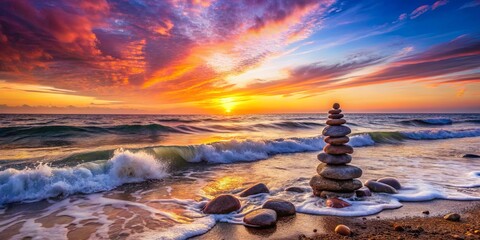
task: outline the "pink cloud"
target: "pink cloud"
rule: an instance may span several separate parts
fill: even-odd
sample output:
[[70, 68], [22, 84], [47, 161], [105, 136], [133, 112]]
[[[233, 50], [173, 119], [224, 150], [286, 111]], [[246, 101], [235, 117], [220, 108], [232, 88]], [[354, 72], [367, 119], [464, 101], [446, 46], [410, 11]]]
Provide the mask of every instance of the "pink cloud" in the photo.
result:
[[439, 7], [447, 4], [448, 2], [448, 0], [439, 0], [435, 2], [432, 6], [432, 10], [434, 10]]
[[423, 5], [417, 8], [410, 14], [410, 18], [413, 19], [414, 19], [427, 12], [430, 8], [430, 6], [428, 5]]
[[398, 20], [401, 21], [405, 20], [407, 18], [407, 14], [406, 13], [402, 13], [404, 14], [399, 15]]

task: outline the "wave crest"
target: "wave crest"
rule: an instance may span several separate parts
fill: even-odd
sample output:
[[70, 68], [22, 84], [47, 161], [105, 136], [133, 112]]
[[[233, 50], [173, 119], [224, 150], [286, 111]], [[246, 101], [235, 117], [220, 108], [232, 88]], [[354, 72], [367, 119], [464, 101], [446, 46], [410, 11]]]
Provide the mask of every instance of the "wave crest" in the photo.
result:
[[449, 125], [453, 124], [453, 121], [451, 119], [447, 118], [430, 118], [428, 119], [416, 119], [400, 121], [401, 124], [407, 125], [411, 125], [415, 126], [420, 125]]
[[118, 150], [110, 160], [99, 162], [92, 162], [78, 165], [74, 167], [52, 167], [43, 163], [33, 168], [29, 168], [21, 170], [9, 169], [0, 172], [0, 205], [13, 202], [36, 201], [51, 197], [66, 196], [78, 193], [89, 193], [110, 190], [125, 183], [140, 182], [149, 179], [159, 179], [164, 178], [167, 174], [166, 165], [158, 161], [152, 156], [143, 152], [138, 152], [134, 153], [129, 151]]

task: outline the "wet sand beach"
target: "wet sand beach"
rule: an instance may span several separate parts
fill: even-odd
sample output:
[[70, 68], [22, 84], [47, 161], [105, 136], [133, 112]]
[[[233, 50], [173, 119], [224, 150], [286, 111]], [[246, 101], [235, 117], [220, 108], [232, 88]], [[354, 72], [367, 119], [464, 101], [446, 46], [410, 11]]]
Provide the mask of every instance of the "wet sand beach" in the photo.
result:
[[[206, 234], [192, 238], [198, 240], [223, 239], [345, 239], [480, 239], [480, 233], [474, 230], [480, 231], [480, 201], [461, 201], [436, 200], [425, 202], [414, 202], [404, 203], [400, 209], [386, 210], [374, 215], [362, 217], [344, 217], [311, 215], [298, 213], [294, 216], [280, 218], [275, 227], [263, 229], [251, 228], [240, 225], [225, 223], [219, 223]], [[352, 235], [348, 237], [342, 236], [333, 231], [338, 224], [349, 226], [352, 231]], [[461, 221], [455, 222], [446, 220], [442, 217], [449, 213], [457, 213], [461, 215]], [[401, 226], [404, 231], [395, 230], [395, 226]], [[429, 214], [422, 213], [429, 210]]]

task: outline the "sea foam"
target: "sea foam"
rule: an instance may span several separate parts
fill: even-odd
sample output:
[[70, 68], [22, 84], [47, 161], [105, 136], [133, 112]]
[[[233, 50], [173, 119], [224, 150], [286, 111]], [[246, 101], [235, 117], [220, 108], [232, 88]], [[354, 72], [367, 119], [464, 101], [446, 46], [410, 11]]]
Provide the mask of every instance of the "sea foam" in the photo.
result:
[[0, 172], [0, 205], [5, 203], [27, 201], [36, 201], [50, 197], [65, 196], [77, 193], [90, 193], [109, 190], [125, 183], [138, 182], [148, 179], [159, 179], [163, 178], [167, 175], [166, 166], [162, 163], [158, 161], [152, 156], [142, 152], [134, 153], [128, 151], [118, 150], [111, 159], [107, 161], [86, 163], [72, 167], [52, 167], [45, 164], [41, 164], [34, 168], [29, 168], [21, 170], [9, 169]]

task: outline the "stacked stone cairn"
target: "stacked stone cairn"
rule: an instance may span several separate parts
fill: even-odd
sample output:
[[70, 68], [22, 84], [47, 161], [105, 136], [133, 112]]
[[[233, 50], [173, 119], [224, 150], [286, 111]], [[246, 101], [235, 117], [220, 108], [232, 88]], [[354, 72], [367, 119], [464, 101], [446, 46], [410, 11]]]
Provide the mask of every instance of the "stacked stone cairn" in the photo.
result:
[[325, 137], [324, 140], [327, 144], [324, 148], [322, 153], [318, 154], [318, 158], [322, 163], [317, 166], [317, 174], [310, 181], [310, 186], [312, 187], [314, 195], [324, 198], [334, 198], [338, 197], [349, 198], [354, 196], [356, 190], [362, 187], [362, 182], [357, 179], [362, 176], [362, 170], [355, 166], [349, 164], [352, 159], [353, 148], [345, 143], [349, 143], [349, 138], [347, 135], [351, 133], [351, 129], [344, 125], [346, 121], [338, 103], [335, 103], [329, 113], [328, 119], [326, 123], [328, 126], [324, 128], [322, 133]]

